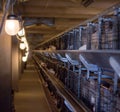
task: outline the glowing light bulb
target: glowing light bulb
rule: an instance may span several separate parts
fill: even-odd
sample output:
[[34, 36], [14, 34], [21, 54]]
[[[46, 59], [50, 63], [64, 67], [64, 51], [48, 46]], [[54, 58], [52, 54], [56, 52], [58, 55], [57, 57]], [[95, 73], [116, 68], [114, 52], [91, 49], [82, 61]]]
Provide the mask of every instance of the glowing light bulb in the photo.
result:
[[26, 62], [27, 61], [27, 57], [25, 56], [23, 56], [22, 59], [23, 62]]
[[8, 35], [16, 35], [18, 32], [20, 28], [19, 22], [17, 18], [16, 20], [17, 17], [14, 15], [8, 15], [7, 19], [5, 23], [5, 30]]
[[23, 50], [25, 49], [25, 44], [24, 43], [20, 43], [20, 49]]
[[24, 36], [25, 35], [25, 31], [24, 28], [18, 32], [19, 37], [20, 36]]
[[24, 41], [22, 42], [26, 41], [26, 38], [25, 37], [21, 37], [21, 41]]

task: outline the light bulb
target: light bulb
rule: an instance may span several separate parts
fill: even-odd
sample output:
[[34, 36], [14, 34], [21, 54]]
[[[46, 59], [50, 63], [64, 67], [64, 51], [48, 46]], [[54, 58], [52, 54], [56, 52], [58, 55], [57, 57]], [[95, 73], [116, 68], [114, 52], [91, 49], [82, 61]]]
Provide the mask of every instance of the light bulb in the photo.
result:
[[25, 35], [25, 31], [24, 28], [18, 32], [19, 37], [20, 36], [24, 36]]
[[21, 50], [25, 49], [25, 44], [24, 43], [20, 43], [20, 48]]
[[25, 42], [24, 41], [27, 39], [25, 37], [21, 37], [21, 41]]
[[15, 15], [9, 15], [7, 18], [6, 22], [5, 23], [5, 30], [8, 35], [16, 35], [18, 32], [20, 28], [19, 22], [18, 19], [17, 20]]
[[27, 61], [27, 57], [25, 56], [23, 56], [22, 59], [23, 62], [26, 62]]

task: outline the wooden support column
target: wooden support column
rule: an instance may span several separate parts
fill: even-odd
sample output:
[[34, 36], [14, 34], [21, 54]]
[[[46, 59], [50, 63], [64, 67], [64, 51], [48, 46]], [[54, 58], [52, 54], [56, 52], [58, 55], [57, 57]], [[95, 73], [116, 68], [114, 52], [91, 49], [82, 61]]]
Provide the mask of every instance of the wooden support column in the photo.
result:
[[11, 95], [12, 85], [12, 73], [11, 58], [11, 37], [6, 34], [4, 30], [4, 27], [3, 30], [0, 35], [0, 112], [12, 112], [12, 99]]
[[18, 87], [19, 75], [20, 71], [19, 73], [19, 45], [18, 47], [19, 43], [18, 39], [14, 36], [12, 38], [12, 84], [13, 90], [18, 91]]

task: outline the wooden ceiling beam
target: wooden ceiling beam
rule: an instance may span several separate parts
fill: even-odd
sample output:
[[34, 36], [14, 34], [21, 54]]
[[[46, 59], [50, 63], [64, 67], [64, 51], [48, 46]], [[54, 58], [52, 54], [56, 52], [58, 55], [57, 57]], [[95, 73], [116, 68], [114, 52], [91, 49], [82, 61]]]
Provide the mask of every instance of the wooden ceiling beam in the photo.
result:
[[55, 8], [49, 8], [33, 7], [28, 7], [26, 8], [25, 8], [23, 13], [22, 14], [23, 17], [39, 17], [37, 18], [42, 17], [61, 18], [79, 18], [88, 19], [88, 18], [93, 16], [101, 12], [101, 10], [93, 9], [89, 9], [77, 8], [79, 9], [73, 8], [61, 8], [63, 9]]
[[81, 23], [81, 21], [84, 21], [80, 19], [56, 19], [55, 24], [53, 27], [49, 27], [45, 26], [47, 27], [44, 26], [44, 28], [41, 24], [40, 26], [26, 27], [26, 31], [29, 33], [39, 33], [40, 35], [40, 33], [44, 34], [48, 33], [47, 34], [50, 32], [53, 32], [51, 33], [58, 31], [62, 31], [69, 28], [77, 25]]
[[33, 30], [27, 30], [26, 33], [33, 33], [44, 34], [42, 35], [49, 33], [49, 31], [45, 31]]
[[56, 17], [55, 22], [53, 26], [49, 26], [42, 24], [35, 24], [28, 26], [25, 27], [28, 28], [32, 28], [41, 30], [42, 29], [46, 29], [44, 30], [48, 29], [55, 30], [56, 27], [61, 27], [59, 26], [64, 27], [65, 26], [66, 28], [66, 26], [70, 27], [71, 25], [75, 25], [80, 23], [84, 21], [86, 19], [77, 19], [63, 18], [59, 18], [57, 19]]
[[85, 19], [86, 18], [82, 19], [76, 19], [78, 18], [74, 19], [72, 19], [66, 18], [68, 19], [62, 18], [60, 19], [55, 19], [55, 27], [56, 25], [59, 26], [64, 26], [69, 25], [67, 26], [71, 25], [69, 26], [76, 24], [78, 24], [84, 21]]
[[27, 13], [22, 15], [24, 16], [22, 17], [37, 17], [38, 18], [43, 17], [54, 18], [52, 17], [57, 18], [71, 18], [84, 19], [85, 20], [96, 15], [92, 14], [86, 14], [88, 15], [84, 14], [78, 14], [80, 15], [76, 14], [62, 14], [48, 13]]
[[72, 13], [79, 14], [95, 14], [100, 13], [103, 9], [102, 8], [98, 9], [97, 7], [95, 8], [90, 8], [76, 7], [66, 7], [62, 8], [56, 7], [57, 8], [51, 7], [46, 7], [48, 8], [38, 6], [30, 7], [32, 6], [27, 6], [24, 8], [24, 12], [27, 13], [29, 12], [34, 13], [49, 13], [64, 14], [74, 14]]
[[[48, 6], [53, 7], [78, 7], [83, 6], [81, 4], [81, 0], [34, 0], [36, 1], [32, 0], [28, 0], [30, 1], [22, 3], [20, 4], [26, 7], [27, 6], [31, 6], [31, 7], [35, 6], [39, 6], [39, 7], [43, 6], [45, 8], [50, 7]], [[96, 0], [89, 6], [93, 5], [91, 6], [95, 5], [93, 6], [98, 5], [99, 9], [102, 5], [106, 4], [104, 5], [110, 6], [111, 3], [111, 5], [117, 3], [115, 2], [119, 2], [119, 0]]]
[[36, 29], [38, 30], [34, 29], [28, 29], [27, 28], [26, 33], [36, 33], [43, 34], [47, 34], [60, 31], [62, 30], [46, 30], [40, 29], [42, 30]]
[[[50, 6], [55, 7], [66, 7], [64, 6], [70, 7], [75, 5], [77, 6], [81, 5], [77, 3], [75, 4], [74, 5], [71, 1], [67, 0], [49, 0], [51, 1], [45, 0], [37, 0], [33, 1], [35, 0], [31, 0], [27, 2], [24, 2], [24, 5], [22, 2], [21, 5], [28, 6], [42, 6], [46, 7]], [[19, 5], [20, 5], [20, 4], [19, 3]]]

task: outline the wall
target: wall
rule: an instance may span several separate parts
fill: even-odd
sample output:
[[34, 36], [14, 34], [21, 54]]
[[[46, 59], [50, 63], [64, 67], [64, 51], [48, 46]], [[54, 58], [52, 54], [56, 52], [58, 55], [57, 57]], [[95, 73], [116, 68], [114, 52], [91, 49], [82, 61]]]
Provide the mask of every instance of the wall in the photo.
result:
[[3, 30], [1, 34], [0, 35], [0, 111], [3, 112], [11, 112], [11, 104], [12, 106], [11, 101], [12, 101], [11, 97], [11, 93], [12, 85], [11, 83], [12, 79], [11, 81], [12, 76], [11, 67], [11, 37], [6, 34], [4, 30], [4, 27]]

